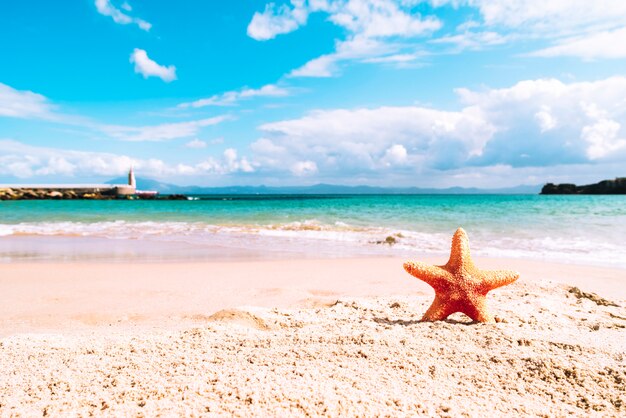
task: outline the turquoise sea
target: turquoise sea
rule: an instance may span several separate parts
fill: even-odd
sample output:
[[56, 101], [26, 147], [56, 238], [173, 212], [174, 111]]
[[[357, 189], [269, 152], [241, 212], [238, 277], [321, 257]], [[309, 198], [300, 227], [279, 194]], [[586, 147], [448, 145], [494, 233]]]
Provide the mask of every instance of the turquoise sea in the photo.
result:
[[[626, 267], [626, 196], [456, 195], [258, 195], [252, 196], [230, 195], [226, 196], [199, 196], [187, 201], [0, 201], [0, 259], [7, 261], [32, 259], [121, 258], [198, 258], [227, 257], [232, 254], [277, 257], [293, 255], [321, 256], [444, 254], [448, 251], [451, 234], [461, 225], [469, 234], [473, 253], [482, 256], [513, 257]], [[392, 235], [398, 241], [393, 245], [376, 244]]]

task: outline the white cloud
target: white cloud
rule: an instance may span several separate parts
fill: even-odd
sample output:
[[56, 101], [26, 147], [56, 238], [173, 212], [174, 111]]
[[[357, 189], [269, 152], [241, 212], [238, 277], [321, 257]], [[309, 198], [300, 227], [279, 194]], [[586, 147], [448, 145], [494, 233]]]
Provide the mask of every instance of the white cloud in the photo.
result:
[[49, 102], [47, 98], [39, 94], [29, 91], [23, 91], [17, 90], [5, 84], [0, 83], [0, 116], [31, 119], [31, 118], [42, 119], [51, 119], [55, 118], [54, 111], [54, 106]]
[[55, 112], [55, 107], [48, 99], [41, 95], [33, 92], [16, 90], [0, 82], [0, 117], [9, 117], [29, 119], [41, 119], [74, 126], [91, 131], [101, 132], [112, 138], [128, 141], [162, 141], [195, 136], [202, 128], [220, 123], [232, 117], [225, 115], [182, 122], [143, 126], [112, 125], [97, 123], [89, 119]]
[[252, 165], [245, 157], [238, 159], [237, 152], [234, 148], [229, 148], [224, 151], [225, 168], [230, 172], [242, 171], [248, 173], [255, 171]]
[[[372, 171], [403, 163], [417, 162], [432, 154], [440, 154], [440, 161], [431, 161], [434, 165], [447, 163], [458, 164], [466, 160], [469, 155], [479, 154], [486, 140], [492, 135], [494, 128], [480, 117], [475, 110], [469, 109], [458, 112], [449, 112], [419, 107], [385, 107], [373, 109], [315, 111], [303, 118], [261, 125], [265, 137], [251, 145], [256, 157], [266, 165], [279, 168], [302, 161], [314, 161], [319, 171]], [[449, 150], [444, 158], [443, 152]]]
[[408, 154], [406, 148], [402, 145], [398, 144], [394, 144], [386, 150], [384, 156], [382, 160], [387, 166], [398, 165], [404, 164], [407, 160]]
[[297, 77], [332, 77], [336, 71], [336, 67], [337, 55], [324, 55], [308, 62], [301, 67], [293, 70], [290, 74], [290, 76]]
[[509, 88], [488, 90], [483, 92], [473, 92], [460, 88], [458, 92], [463, 102], [470, 106], [479, 107], [486, 118], [498, 127], [498, 131], [490, 141], [484, 153], [483, 165], [498, 160], [517, 165], [547, 165], [563, 163], [582, 163], [612, 157], [626, 151], [623, 139], [626, 135], [620, 124], [626, 121], [626, 77], [613, 77], [593, 82], [564, 83], [555, 79], [546, 79], [522, 81]]
[[314, 174], [318, 171], [317, 164], [313, 161], [298, 161], [291, 165], [291, 171], [294, 175], [299, 177], [306, 176]]
[[608, 119], [601, 119], [591, 125], [585, 126], [582, 130], [581, 136], [589, 145], [586, 152], [589, 159], [593, 160], [604, 157], [615, 151], [626, 147], [626, 136], [623, 138], [618, 138], [621, 129], [621, 125], [615, 121]]
[[11, 140], [0, 140], [0, 174], [14, 176], [20, 178], [26, 178], [35, 176], [56, 175], [72, 176], [81, 174], [106, 175], [119, 175], [128, 171], [129, 167], [138, 162], [126, 156], [120, 156], [112, 154], [65, 150], [32, 146]]
[[586, 60], [601, 59], [615, 59], [626, 58], [626, 27], [612, 31], [603, 31], [584, 36], [563, 39], [558, 41], [556, 45], [539, 50], [529, 54], [531, 56], [545, 57], [568, 56], [578, 57]]
[[290, 94], [289, 90], [272, 84], [268, 84], [258, 89], [245, 88], [239, 91], [230, 91], [219, 95], [215, 95], [209, 98], [201, 99], [191, 102], [182, 103], [177, 106], [181, 108], [197, 108], [209, 106], [229, 106], [237, 104], [240, 100], [249, 99], [256, 97], [284, 97]]
[[[431, 5], [437, 8], [450, 3], [453, 7], [466, 6], [477, 8], [482, 18], [482, 22], [470, 21], [458, 26], [457, 30], [465, 33], [457, 35], [448, 35], [434, 42], [455, 42], [460, 49], [466, 48], [479, 49], [483, 47], [521, 39], [550, 40], [554, 45], [528, 55], [547, 57], [560, 56], [573, 56], [585, 59], [606, 58], [622, 58], [626, 56], [624, 45], [624, 25], [626, 21], [626, 2], [618, 0], [549, 0], [430, 0]], [[476, 32], [467, 32], [472, 28]], [[410, 0], [414, 4], [420, 2]]]
[[144, 78], [155, 76], [160, 78], [166, 82], [170, 82], [176, 79], [176, 67], [172, 65], [166, 67], [159, 64], [149, 58], [146, 51], [141, 49], [135, 48], [130, 57], [130, 62], [135, 64], [134, 69], [136, 73], [142, 74]]
[[371, 58], [364, 59], [363, 62], [368, 63], [393, 63], [400, 64], [412, 62], [425, 54], [409, 53], [405, 53], [403, 54], [394, 54], [390, 55]]
[[[467, 49], [478, 50], [517, 41], [542, 40], [553, 44], [528, 55], [545, 57], [572, 56], [587, 59], [613, 59], [626, 57], [626, 2], [619, 0], [550, 0], [321, 0], [315, 1], [294, 0], [277, 8], [273, 3], [268, 3], [263, 13], [255, 13], [248, 28], [248, 34], [258, 40], [268, 40], [278, 35], [291, 32], [306, 24], [309, 14], [322, 12], [328, 16], [327, 20], [342, 28], [346, 34], [344, 39], [337, 41], [335, 51], [316, 58], [293, 70], [289, 75], [297, 77], [330, 77], [337, 74], [342, 62], [389, 63], [393, 59], [385, 60], [384, 56], [395, 56], [407, 58], [425, 49], [424, 45], [415, 44], [414, 38], [432, 35], [443, 26], [435, 15], [421, 15], [415, 12], [421, 3], [429, 2], [433, 8], [449, 5], [457, 9], [461, 7], [475, 9], [480, 18], [475, 17], [431, 40], [430, 45], [452, 45], [452, 49], [444, 52], [459, 52]], [[350, 43], [358, 38], [374, 40], [385, 46], [387, 50], [376, 48], [351, 54], [344, 49], [350, 49]], [[339, 50], [343, 44], [344, 51]]]
[[551, 113], [550, 107], [544, 105], [536, 114], [535, 112], [535, 118], [539, 124], [542, 133], [546, 132], [553, 129], [557, 126], [557, 121]]
[[449, 44], [453, 45], [460, 50], [470, 49], [473, 50], [478, 50], [488, 46], [499, 45], [507, 42], [507, 37], [493, 31], [473, 32], [466, 31], [466, 32], [460, 34], [445, 36], [432, 40], [431, 43], [436, 44]]
[[[277, 9], [273, 4], [268, 4], [264, 12], [255, 14], [248, 28], [248, 34], [256, 40], [268, 40], [280, 34], [291, 32], [305, 24], [310, 13], [321, 12], [327, 14], [329, 21], [342, 28], [347, 32], [346, 39], [336, 42], [335, 52], [318, 57], [293, 70], [290, 75], [296, 77], [330, 77], [336, 73], [340, 62], [354, 60], [371, 63], [382, 62], [406, 62], [407, 57], [415, 53], [415, 46], [388, 40], [397, 38], [404, 39], [427, 35], [439, 29], [443, 24], [435, 17], [424, 17], [411, 11], [410, 5], [394, 0], [321, 0], [314, 1], [292, 0], [291, 7], [284, 5]], [[403, 59], [383, 61], [382, 57], [394, 55]], [[373, 60], [381, 57], [380, 61]]]
[[228, 115], [183, 122], [138, 127], [134, 126], [112, 125], [100, 125], [99, 129], [108, 135], [114, 138], [126, 141], [163, 141], [194, 136], [204, 127], [208, 126], [215, 125], [229, 119]]
[[196, 138], [186, 143], [185, 145], [187, 148], [196, 149], [202, 149], [207, 147], [207, 143], [204, 141], [200, 140]]
[[226, 174], [239, 172], [246, 173], [251, 173], [255, 171], [253, 164], [249, 162], [246, 157], [238, 158], [238, 154], [236, 150], [232, 148], [228, 148], [224, 152], [221, 160], [217, 160], [211, 157], [200, 163], [195, 166], [195, 170], [201, 172], [205, 172], [219, 174]]
[[388, 37], [393, 36], [408, 37], [419, 36], [441, 28], [441, 22], [434, 17], [423, 18], [418, 14], [414, 14], [402, 9], [402, 3], [388, 0], [351, 0], [344, 3], [338, 2], [334, 11], [331, 6], [329, 20], [353, 33], [362, 35], [366, 37]]
[[614, 27], [618, 25], [622, 25], [626, 18], [626, 3], [619, 0], [553, 0], [549, 1], [541, 0], [453, 0], [457, 3], [464, 3], [478, 8], [487, 26], [503, 26], [511, 28], [519, 28], [536, 32], [565, 35], [575, 31]]
[[407, 177], [430, 172], [489, 172], [478, 167], [508, 166], [513, 168], [597, 164], [604, 166], [618, 162], [626, 163], [626, 77], [614, 77], [599, 81], [564, 83], [555, 79], [526, 80], [506, 88], [475, 91], [464, 89], [456, 90], [463, 107], [455, 112], [416, 106], [314, 111], [300, 118], [261, 125], [262, 137], [251, 145], [254, 157], [264, 168], [279, 171], [304, 171], [301, 162], [315, 162], [315, 175], [342, 178], [360, 176], [374, 178], [383, 171], [387, 179], [405, 173]]
[[335, 74], [337, 66], [335, 63], [338, 61], [337, 55], [322, 55], [322, 56], [311, 60], [301, 67], [294, 70], [289, 74], [292, 77], [331, 77]]
[[481, 25], [480, 23], [474, 20], [468, 20], [463, 23], [458, 25], [456, 28], [457, 32], [465, 32], [469, 31], [474, 28], [480, 27]]
[[[321, 56], [308, 62], [303, 66], [290, 72], [290, 76], [295, 77], [331, 77], [337, 73], [338, 65], [341, 61], [357, 60], [361, 62], [382, 62], [391, 55], [402, 55], [395, 53], [400, 50], [400, 46], [396, 44], [383, 42], [378, 40], [359, 35], [352, 38], [346, 41], [340, 41], [336, 42], [335, 53]], [[379, 57], [382, 61], [374, 61]]]
[[254, 166], [244, 157], [239, 159], [235, 149], [227, 149], [221, 158], [210, 158], [195, 164], [170, 164], [158, 159], [139, 159], [111, 153], [91, 152], [30, 146], [13, 140], [0, 140], [0, 175], [16, 177], [23, 179], [40, 176], [95, 177], [100, 176], [117, 176], [126, 174], [131, 166], [142, 176], [162, 178], [176, 176], [226, 175], [240, 172], [249, 173], [255, 170]]
[[278, 35], [291, 32], [307, 22], [308, 12], [304, 0], [292, 0], [293, 9], [286, 5], [276, 7], [274, 3], [267, 4], [263, 13], [256, 12], [248, 26], [247, 30], [247, 34], [254, 39], [262, 41], [272, 39]]
[[[150, 23], [142, 19], [132, 17], [126, 14], [114, 6], [113, 5], [110, 0], [95, 0], [95, 5], [98, 12], [103, 15], [112, 17], [115, 23], [126, 25], [127, 24], [136, 24], [141, 29], [148, 32], [152, 26]], [[132, 10], [131, 6], [125, 1], [120, 7], [130, 13]]]

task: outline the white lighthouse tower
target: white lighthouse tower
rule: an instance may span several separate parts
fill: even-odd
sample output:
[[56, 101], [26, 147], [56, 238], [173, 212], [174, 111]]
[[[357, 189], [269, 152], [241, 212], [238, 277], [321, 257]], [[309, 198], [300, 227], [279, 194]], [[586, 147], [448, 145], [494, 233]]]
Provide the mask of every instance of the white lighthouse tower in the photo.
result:
[[128, 174], [128, 180], [127, 184], [115, 185], [116, 194], [119, 196], [131, 196], [136, 194], [136, 181], [134, 173], [132, 166], [131, 167]]
[[128, 184], [131, 188], [136, 189], [136, 181], [134, 173], [132, 166], [131, 167], [128, 174]]

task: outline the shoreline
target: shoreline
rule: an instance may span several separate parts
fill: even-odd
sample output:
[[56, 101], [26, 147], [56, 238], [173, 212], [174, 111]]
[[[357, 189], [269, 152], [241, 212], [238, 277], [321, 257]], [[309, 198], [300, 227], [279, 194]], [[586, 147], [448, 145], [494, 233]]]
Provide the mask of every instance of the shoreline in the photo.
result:
[[[123, 264], [232, 262], [330, 259], [375, 258], [447, 259], [449, 248], [448, 236], [431, 237], [436, 242], [422, 248], [405, 245], [404, 238], [390, 244], [385, 240], [398, 236], [388, 231], [367, 237], [370, 239], [358, 241], [351, 237], [344, 239], [332, 239], [311, 235], [271, 235], [260, 233], [219, 233], [207, 234], [199, 240], [194, 236], [181, 235], [163, 239], [157, 236], [135, 237], [112, 237], [83, 235], [76, 233], [64, 235], [28, 234], [0, 235], [0, 264], [43, 264], [57, 263], [61, 264], [84, 263]], [[598, 257], [588, 253], [569, 254], [545, 252], [540, 249], [516, 249], [495, 252], [493, 245], [484, 250], [485, 242], [478, 241], [472, 255], [484, 259], [507, 259], [515, 263], [522, 262], [585, 266], [626, 270], [626, 260], [621, 257], [623, 250], [609, 256]], [[604, 248], [597, 252], [609, 254], [609, 250]]]

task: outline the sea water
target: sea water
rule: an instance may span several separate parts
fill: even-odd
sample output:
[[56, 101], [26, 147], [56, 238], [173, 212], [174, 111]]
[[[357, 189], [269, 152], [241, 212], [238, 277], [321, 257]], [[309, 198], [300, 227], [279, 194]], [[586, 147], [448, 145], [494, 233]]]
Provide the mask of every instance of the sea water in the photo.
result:
[[[103, 258], [195, 258], [200, 259], [238, 257], [329, 256], [445, 254], [449, 250], [451, 234], [460, 226], [468, 232], [473, 253], [480, 256], [513, 257], [626, 267], [626, 196], [458, 195], [226, 195], [222, 196], [195, 196], [193, 200], [123, 200], [101, 201], [76, 200], [0, 201], [0, 261], [51, 259]], [[396, 242], [390, 245], [383, 243], [390, 235]]]

